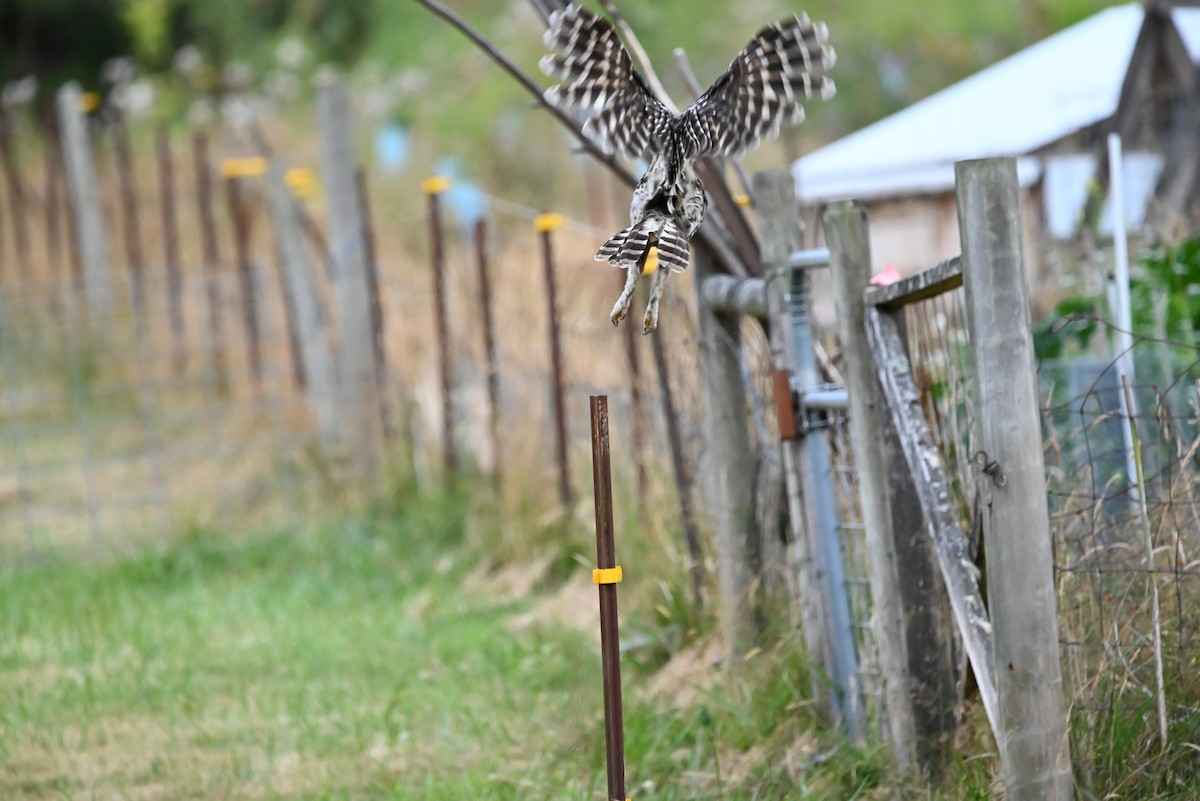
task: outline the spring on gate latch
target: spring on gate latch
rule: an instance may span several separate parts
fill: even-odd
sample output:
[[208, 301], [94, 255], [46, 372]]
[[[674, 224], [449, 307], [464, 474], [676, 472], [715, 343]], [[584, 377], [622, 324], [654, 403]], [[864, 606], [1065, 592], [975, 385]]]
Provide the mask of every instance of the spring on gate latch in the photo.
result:
[[972, 458], [983, 474], [989, 476], [996, 487], [1002, 488], [1007, 485], [1007, 480], [1000, 468], [999, 462], [990, 458], [986, 451], [980, 450], [974, 454]]

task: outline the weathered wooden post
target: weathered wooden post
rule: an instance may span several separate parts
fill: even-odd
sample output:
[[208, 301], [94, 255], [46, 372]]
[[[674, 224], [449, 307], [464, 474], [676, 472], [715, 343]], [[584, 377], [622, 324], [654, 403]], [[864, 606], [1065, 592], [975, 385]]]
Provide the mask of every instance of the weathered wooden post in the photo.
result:
[[197, 207], [201, 239], [205, 290], [213, 371], [217, 393], [223, 393], [227, 386], [227, 367], [221, 309], [221, 296], [219, 280], [220, 258], [216, 228], [212, 181], [212, 171], [208, 153], [208, 138], [204, 132], [195, 132], [193, 139], [193, 162], [197, 192]]
[[[827, 429], [796, 424], [797, 413], [792, 403], [791, 381], [780, 387], [786, 411], [781, 422], [785, 482], [797, 561], [796, 565], [805, 640], [813, 661], [837, 688], [830, 694], [822, 677], [815, 677], [814, 686], [825, 700], [825, 710], [844, 723], [852, 739], [859, 740], [862, 734], [856, 655], [838, 533]], [[774, 368], [795, 379], [800, 392], [819, 385], [809, 304], [810, 282], [807, 265], [791, 264], [791, 255], [803, 246], [803, 236], [792, 175], [786, 169], [756, 174], [752, 182], [757, 199]], [[787, 432], [787, 423], [793, 423], [794, 433]], [[816, 422], [806, 416], [802, 423]]]
[[[830, 718], [839, 717], [839, 707], [823, 676], [835, 676], [833, 617], [817, 524], [810, 518], [814, 508], [805, 504], [803, 434], [796, 426], [796, 410], [792, 401], [792, 388], [790, 381], [779, 389], [775, 402], [785, 401], [787, 412], [780, 424], [780, 449], [784, 463], [784, 479], [787, 495], [787, 512], [794, 538], [788, 568], [796, 573], [800, 622], [804, 635], [804, 643], [813, 667], [811, 685], [823, 713]], [[784, 170], [755, 174], [755, 192], [761, 200], [757, 208], [762, 234], [762, 257], [769, 270], [781, 270], [767, 277], [767, 313], [770, 320], [770, 349], [772, 353], [772, 367], [790, 380], [796, 370], [797, 356], [787, 304], [787, 292], [792, 272], [781, 269], [791, 252], [803, 245], [803, 232], [800, 228], [792, 177]]]
[[[698, 324], [701, 378], [709, 443], [704, 462], [705, 482], [717, 540], [718, 577], [721, 606], [720, 615], [728, 660], [732, 666], [757, 642], [760, 627], [755, 589], [762, 568], [759, 532], [755, 522], [753, 481], [755, 458], [748, 431], [748, 414], [740, 362], [741, 337], [738, 315], [726, 312], [715, 312], [702, 301], [698, 305]], [[697, 286], [717, 272], [705, 251], [698, 248], [693, 251], [693, 265]]]
[[306, 389], [316, 422], [321, 443], [327, 449], [334, 448], [338, 437], [337, 392], [334, 366], [316, 287], [314, 272], [305, 247], [296, 202], [286, 185], [283, 167], [275, 161], [270, 168], [268, 179], [271, 205], [286, 293], [289, 297], [296, 328], [297, 343], [304, 370]]
[[957, 199], [974, 381], [976, 440], [986, 462], [996, 467], [980, 477], [989, 600], [1002, 734], [1000, 741], [1007, 801], [1069, 801], [1074, 795], [1059, 648], [1043, 448], [1030, 321], [1029, 297], [1023, 253], [1019, 192], [1015, 159], [1001, 158], [956, 163]]
[[[942, 775], [953, 752], [955, 681], [950, 611], [933, 546], [926, 535], [920, 503], [875, 371], [874, 356], [866, 333], [864, 293], [870, 280], [871, 264], [866, 213], [861, 204], [847, 202], [831, 205], [823, 215], [835, 284], [838, 327], [843, 356], [843, 372], [848, 389], [850, 440], [859, 477], [873, 608], [872, 629], [878, 651], [891, 745], [896, 766], [903, 771], [916, 764], [933, 781]], [[886, 312], [901, 326], [903, 312]]]
[[106, 232], [99, 202], [91, 145], [87, 129], [87, 122], [82, 106], [82, 93], [77, 83], [71, 82], [62, 87], [57, 94], [57, 107], [71, 206], [73, 211], [74, 233], [79, 257], [88, 312], [103, 316], [111, 309], [112, 291]]
[[329, 248], [334, 270], [333, 293], [337, 309], [338, 347], [337, 360], [340, 415], [345, 422], [351, 450], [360, 469], [373, 474], [378, 462], [379, 417], [376, 393], [380, 384], [376, 366], [369, 268], [365, 253], [363, 217], [355, 175], [356, 164], [349, 93], [340, 79], [333, 71], [326, 71], [317, 78], [317, 110], [322, 170], [327, 196]]
[[186, 360], [185, 338], [186, 334], [182, 290], [181, 262], [177, 213], [176, 208], [175, 168], [170, 143], [170, 134], [167, 125], [161, 124], [156, 131], [156, 148], [159, 172], [160, 204], [161, 223], [163, 232], [165, 269], [167, 274], [167, 292], [173, 342], [173, 363], [176, 374], [183, 374]]

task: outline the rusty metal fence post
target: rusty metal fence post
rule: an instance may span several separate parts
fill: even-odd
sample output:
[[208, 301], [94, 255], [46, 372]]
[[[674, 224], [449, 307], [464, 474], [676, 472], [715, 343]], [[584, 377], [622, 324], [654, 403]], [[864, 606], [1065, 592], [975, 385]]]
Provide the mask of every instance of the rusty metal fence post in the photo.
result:
[[478, 277], [486, 367], [488, 406], [488, 426], [493, 458], [493, 480], [498, 488], [502, 478], [500, 467], [502, 463], [500, 435], [499, 360], [495, 337], [490, 276], [487, 249], [487, 222], [482, 218], [476, 221], [474, 229], [474, 239]]
[[241, 178], [236, 175], [226, 175], [227, 200], [233, 225], [234, 240], [241, 291], [241, 299], [249, 365], [252, 378], [256, 384], [262, 381], [262, 361], [255, 280], [250, 250], [251, 218], [242, 193]]
[[564, 394], [564, 373], [561, 346], [560, 320], [558, 314], [556, 275], [551, 233], [563, 225], [565, 220], [561, 214], [546, 213], [538, 215], [535, 221], [535, 229], [539, 232], [541, 239], [547, 303], [552, 377], [552, 397], [554, 409], [555, 440], [557, 460], [559, 498], [563, 507], [570, 507], [574, 496], [570, 475], [567, 439], [567, 427]]
[[592, 449], [596, 537], [597, 545], [597, 569], [593, 571], [593, 580], [599, 587], [599, 598], [608, 794], [607, 798], [619, 801], [626, 798], [625, 785], [624, 740], [617, 599], [617, 584], [622, 580], [622, 571], [615, 560], [615, 547], [608, 409], [607, 395], [590, 396], [591, 443]]
[[213, 375], [217, 394], [223, 394], [227, 385], [227, 371], [224, 336], [221, 315], [221, 302], [219, 280], [219, 249], [216, 231], [211, 168], [208, 152], [208, 138], [204, 132], [196, 132], [193, 137], [193, 156], [201, 240], [205, 292], [207, 304]]
[[444, 241], [441, 221], [440, 194], [449, 188], [450, 182], [446, 177], [435, 176], [426, 179], [422, 185], [428, 199], [429, 225], [434, 289], [435, 317], [438, 346], [441, 392], [443, 458], [447, 481], [457, 472], [458, 463], [455, 439], [450, 360], [448, 317], [446, 302]]

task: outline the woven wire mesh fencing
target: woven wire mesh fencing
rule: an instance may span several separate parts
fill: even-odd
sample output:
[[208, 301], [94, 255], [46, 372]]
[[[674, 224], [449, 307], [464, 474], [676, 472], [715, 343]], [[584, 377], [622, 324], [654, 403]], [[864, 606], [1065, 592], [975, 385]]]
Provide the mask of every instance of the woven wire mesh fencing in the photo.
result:
[[[226, 185], [209, 159], [207, 140], [174, 142], [161, 138], [149, 157], [133, 158], [112, 143], [130, 135], [119, 122], [96, 130], [96, 197], [108, 234], [104, 255], [111, 266], [111, 302], [99, 303], [83, 279], [58, 141], [51, 134], [22, 141], [21, 170], [10, 172], [0, 326], [4, 448], [0, 452], [4, 502], [0, 506], [0, 540], [6, 550], [19, 552], [131, 546], [191, 527], [292, 525], [313, 507], [317, 444], [303, 390], [305, 376], [296, 356], [290, 297], [275, 256], [268, 213], [260, 187]], [[45, 163], [45, 183], [33, 180], [38, 161]]]
[[[1200, 353], [1194, 345], [1138, 338], [1127, 363], [1136, 365], [1127, 395], [1122, 384], [1119, 359], [1095, 357], [1115, 331], [1102, 319], [1069, 317], [1048, 324], [1044, 330], [1088, 346], [1076, 356], [1040, 359], [1039, 374], [1061, 650], [1071, 712], [1074, 763], [1083, 786], [1110, 790], [1137, 787], [1137, 766], [1153, 758], [1164, 731], [1169, 743], [1194, 740], [1200, 720], [1195, 679], [1200, 647], [1196, 640], [1195, 606], [1200, 596], [1200, 520], [1197, 451], [1200, 440], [1198, 388]], [[975, 487], [989, 457], [973, 446], [971, 373], [962, 288], [907, 306], [906, 317], [909, 350], [923, 408], [947, 468], [964, 531], [975, 554], [981, 549]], [[1196, 756], [1181, 748], [1177, 753], [1179, 777], [1192, 770]], [[1138, 492], [1139, 471], [1145, 492]]]
[[[1200, 727], [1200, 687], [1196, 681], [1200, 649], [1196, 636], [1196, 606], [1200, 599], [1200, 477], [1196, 455], [1200, 440], [1200, 406], [1197, 399], [1200, 353], [1194, 345], [1138, 339], [1128, 361], [1091, 358], [1047, 360], [1041, 368], [1047, 448], [1047, 466], [1059, 591], [1059, 614], [1065, 670], [1076, 696], [1074, 746], [1088, 786], [1145, 791], [1137, 770], [1167, 752], [1176, 763], [1168, 774], [1183, 778], [1197, 769], [1197, 753], [1171, 744], [1193, 742]], [[1078, 329], [1087, 326], [1112, 334], [1106, 321], [1067, 321], [1060, 326]], [[1121, 364], [1132, 366], [1132, 375], [1125, 374]]]
[[[111, 301], [98, 304], [75, 233], [67, 166], [56, 128], [28, 116], [9, 115], [1, 144], [15, 154], [0, 190], [0, 542], [8, 553], [130, 547], [192, 528], [257, 529], [296, 524], [370, 486], [351, 486], [341, 461], [330, 458], [313, 397], [318, 380], [306, 359], [304, 317], [279, 222], [263, 147], [241, 131], [218, 126], [169, 132], [139, 120], [89, 118], [87, 124]], [[606, 306], [620, 289], [623, 273], [596, 264], [592, 256], [606, 232], [569, 219], [552, 233], [552, 261], [542, 265], [536, 210], [487, 195], [487, 224], [478, 229], [451, 209], [442, 221], [449, 386], [441, 386], [430, 240], [419, 179], [362, 172], [362, 201], [371, 226], [363, 231], [377, 290], [380, 378], [362, 389], [379, 395], [384, 482], [407, 470], [434, 485], [444, 472], [443, 390], [449, 390], [450, 432], [466, 474], [497, 473], [507, 502], [561, 509], [554, 487], [564, 470], [574, 491], [571, 509], [588, 494], [587, 396], [602, 391], [612, 400], [619, 487], [630, 503], [678, 509], [681, 488], [689, 491], [703, 448], [690, 285], [676, 279], [664, 299], [659, 330], [653, 338], [610, 327]], [[328, 339], [332, 398], [343, 398], [352, 382], [342, 365], [338, 263], [324, 221], [329, 205], [316, 164], [280, 153], [296, 213], [297, 240], [322, 336]], [[554, 422], [557, 395], [565, 409], [566, 463], [557, 463]], [[557, 381], [551, 368], [549, 320], [555, 319], [563, 364]], [[483, 305], [489, 305], [493, 358], [485, 346]], [[558, 295], [550, 309], [545, 269], [556, 277]], [[485, 299], [481, 266], [492, 285]]]

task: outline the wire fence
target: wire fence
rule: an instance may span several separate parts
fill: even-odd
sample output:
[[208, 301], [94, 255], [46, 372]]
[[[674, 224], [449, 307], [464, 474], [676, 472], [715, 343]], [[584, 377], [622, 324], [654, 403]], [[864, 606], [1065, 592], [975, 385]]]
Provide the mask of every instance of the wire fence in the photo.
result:
[[[15, 154], [0, 189], [0, 547], [11, 555], [125, 549], [199, 527], [245, 530], [297, 524], [347, 495], [345, 466], [330, 457], [314, 410], [297, 315], [297, 288], [288, 273], [270, 192], [269, 160], [239, 132], [219, 127], [174, 131], [120, 118], [88, 119], [113, 302], [97, 305], [72, 228], [73, 206], [57, 130], [32, 117], [9, 113], [0, 143]], [[697, 471], [704, 447], [698, 392], [694, 321], [686, 281], [676, 280], [665, 297], [655, 359], [650, 339], [613, 331], [597, 298], [616, 297], [624, 273], [597, 265], [592, 256], [603, 232], [572, 219], [551, 234], [559, 297], [551, 312], [538, 269], [537, 210], [485, 193], [488, 216], [479, 248], [472, 227], [450, 216], [444, 226], [449, 406], [440, 398], [429, 240], [412, 232], [428, 230], [429, 217], [364, 229], [373, 258], [383, 374], [378, 390], [387, 442], [382, 480], [410, 466], [421, 482], [436, 483], [444, 472], [443, 409], [468, 471], [499, 474], [504, 497], [554, 507], [554, 475], [565, 469], [582, 488], [588, 465], [587, 397], [601, 391], [611, 398], [620, 485], [631, 502], [674, 505]], [[337, 254], [330, 254], [321, 184], [299, 158], [286, 177], [298, 211], [320, 322], [334, 356], [335, 398], [352, 383], [338, 362]], [[388, 219], [420, 198], [419, 181], [383, 178], [367, 171], [362, 189], [368, 213]], [[552, 420], [556, 392], [564, 396], [566, 464], [554, 464]], [[553, 313], [564, 359], [561, 387], [550, 370], [548, 319]], [[673, 480], [668, 417], [678, 438], [683, 482]], [[489, 304], [493, 359], [485, 346], [483, 304]], [[493, 291], [482, 293], [479, 254]]]
[[[1197, 451], [1200, 446], [1200, 353], [1194, 345], [1138, 338], [1131, 356], [1137, 372], [1126, 395], [1120, 376], [1121, 359], [1096, 357], [1116, 329], [1103, 319], [1074, 316], [1055, 321], [1049, 329], [1073, 340], [1087, 325], [1086, 348], [1072, 357], [1041, 360], [1039, 374], [1061, 650], [1071, 712], [1074, 759], [1085, 787], [1110, 791], [1139, 787], [1136, 766], [1147, 764], [1163, 734], [1173, 743], [1194, 739], [1198, 720], [1196, 669], [1200, 656], [1194, 610], [1200, 598], [1200, 477]], [[982, 566], [976, 481], [988, 458], [973, 446], [971, 375], [962, 288], [908, 305], [906, 315], [909, 349], [923, 408], [945, 463], [969, 547]], [[1181, 752], [1178, 776], [1193, 769], [1196, 756]]]

